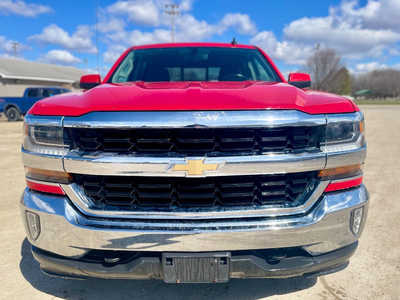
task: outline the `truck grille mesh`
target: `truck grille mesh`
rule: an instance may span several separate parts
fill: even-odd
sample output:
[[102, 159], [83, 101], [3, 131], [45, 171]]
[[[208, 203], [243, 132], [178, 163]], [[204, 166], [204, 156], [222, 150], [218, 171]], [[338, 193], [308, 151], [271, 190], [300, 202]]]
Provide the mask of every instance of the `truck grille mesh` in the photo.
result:
[[87, 197], [92, 200], [96, 208], [103, 209], [114, 207], [130, 210], [156, 209], [168, 211], [179, 208], [207, 208], [249, 206], [253, 207], [269, 205], [289, 207], [301, 205], [317, 185], [316, 172], [306, 172], [302, 173], [275, 175], [237, 176], [198, 178], [150, 177], [105, 176], [85, 175], [74, 175], [75, 181], [83, 190]]
[[169, 129], [101, 129], [67, 128], [66, 136], [70, 137], [73, 150], [87, 152], [111, 152], [140, 155], [185, 156], [219, 156], [242, 155], [258, 155], [275, 152], [284, 153], [292, 153], [308, 151], [315, 151], [319, 149], [323, 131], [321, 126], [305, 127], [257, 128], [191, 128]]

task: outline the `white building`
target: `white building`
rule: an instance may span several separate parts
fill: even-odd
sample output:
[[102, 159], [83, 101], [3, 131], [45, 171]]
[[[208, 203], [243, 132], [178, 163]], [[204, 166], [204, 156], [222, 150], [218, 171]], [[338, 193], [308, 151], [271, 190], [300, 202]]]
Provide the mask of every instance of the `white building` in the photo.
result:
[[35, 62], [12, 58], [0, 58], [0, 96], [7, 97], [18, 97], [22, 96], [25, 89], [32, 86], [60, 86], [73, 89], [73, 86], [78, 87], [77, 82], [79, 82], [80, 77], [86, 73], [84, 71], [76, 68]]

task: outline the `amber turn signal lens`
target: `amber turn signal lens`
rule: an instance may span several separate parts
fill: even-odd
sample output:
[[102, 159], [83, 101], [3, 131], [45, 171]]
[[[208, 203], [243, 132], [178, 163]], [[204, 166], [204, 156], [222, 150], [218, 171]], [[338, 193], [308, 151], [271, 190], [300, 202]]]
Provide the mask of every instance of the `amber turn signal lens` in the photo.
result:
[[359, 128], [360, 129], [360, 133], [363, 133], [365, 128], [364, 127], [364, 121], [360, 121]]
[[352, 165], [348, 166], [335, 168], [322, 170], [318, 173], [318, 176], [322, 178], [327, 178], [331, 179], [339, 177], [346, 177], [356, 175], [361, 173], [361, 165], [359, 164], [355, 164], [357, 165]]
[[72, 176], [68, 173], [60, 171], [56, 171], [40, 169], [25, 167], [25, 169], [26, 177], [32, 179], [36, 180], [53, 182], [62, 183], [68, 183], [72, 180]]

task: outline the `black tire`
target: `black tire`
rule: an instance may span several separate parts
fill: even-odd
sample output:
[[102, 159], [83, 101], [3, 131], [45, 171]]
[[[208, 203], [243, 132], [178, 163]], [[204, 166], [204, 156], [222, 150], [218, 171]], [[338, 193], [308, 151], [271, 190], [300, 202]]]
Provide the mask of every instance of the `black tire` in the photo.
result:
[[8, 120], [8, 121], [13, 122], [21, 120], [21, 114], [19, 110], [15, 107], [11, 107], [6, 110], [5, 114]]

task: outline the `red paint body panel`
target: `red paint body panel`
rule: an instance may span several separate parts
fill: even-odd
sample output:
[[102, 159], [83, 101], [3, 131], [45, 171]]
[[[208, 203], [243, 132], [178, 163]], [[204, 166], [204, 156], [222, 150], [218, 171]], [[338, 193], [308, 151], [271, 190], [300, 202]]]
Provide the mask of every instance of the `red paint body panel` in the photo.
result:
[[361, 185], [362, 183], [363, 178], [362, 177], [342, 182], [331, 183], [326, 187], [325, 192], [330, 192], [340, 190], [347, 189]]
[[238, 82], [173, 82], [169, 83], [138, 83], [116, 84], [103, 84], [86, 92], [80, 93], [60, 95], [37, 102], [29, 113], [36, 115], [80, 116], [93, 111], [175, 111], [208, 110], [255, 110], [276, 109], [287, 110], [291, 109], [305, 112], [310, 114], [333, 113], [346, 113], [355, 111], [353, 104], [348, 99], [330, 94], [312, 91], [304, 91], [286, 83]]
[[57, 186], [42, 184], [30, 181], [31, 180], [26, 180], [27, 184], [27, 187], [31, 189], [36, 191], [48, 193], [61, 195], [65, 195], [65, 193], [61, 187]]
[[[101, 85], [85, 92], [59, 95], [37, 102], [28, 113], [36, 115], [78, 116], [97, 111], [182, 111], [205, 110], [263, 110], [267, 109], [296, 110], [311, 114], [334, 113], [348, 113], [358, 110], [350, 100], [336, 95], [320, 92], [299, 89], [287, 83], [270, 58], [260, 49], [253, 46], [209, 43], [182, 43], [180, 44], [162, 44], [134, 47], [127, 50], [116, 62]], [[139, 49], [171, 47], [190, 47], [190, 46], [248, 48], [253, 49], [258, 49], [266, 58], [276, 70], [283, 81], [278, 83], [256, 82], [251, 81], [241, 82], [170, 82], [148, 83], [141, 82], [120, 84], [106, 83], [115, 69], [131, 49]]]
[[290, 72], [288, 81], [291, 82], [310, 82], [311, 80], [311, 78], [309, 74], [303, 73], [291, 73]]
[[144, 49], [165, 48], [186, 47], [214, 47], [233, 48], [254, 49], [258, 48], [257, 47], [252, 45], [248, 45], [238, 44], [234, 45], [230, 43], [215, 43], [209, 42], [211, 43], [203, 42], [197, 42], [192, 43], [169, 43], [153, 44], [138, 46], [134, 46], [129, 49]]
[[81, 78], [80, 82], [83, 83], [96, 83], [100, 84], [101, 82], [101, 78], [99, 74], [90, 74], [86, 75], [83, 75]]

